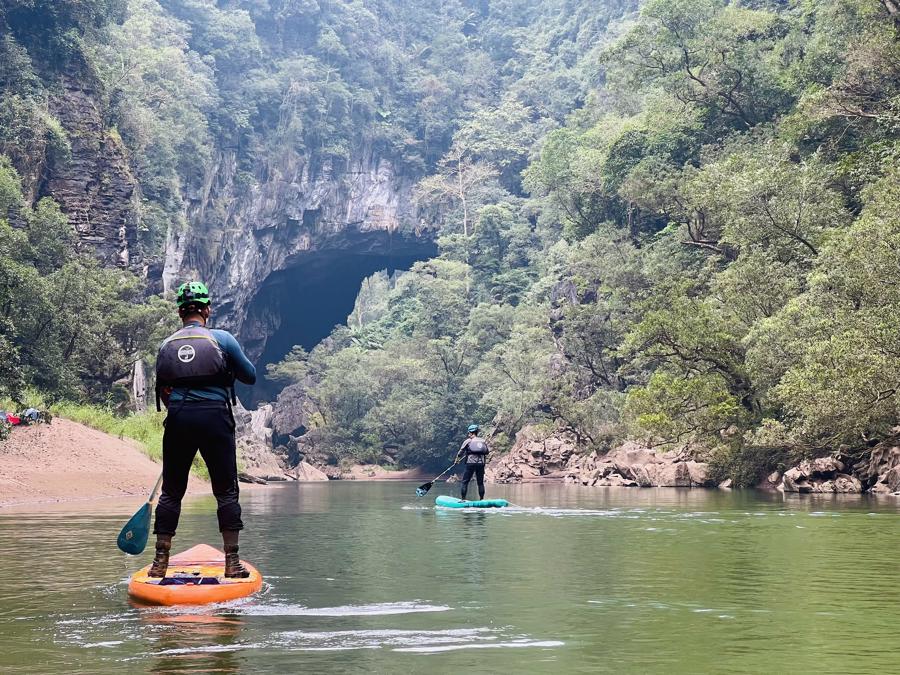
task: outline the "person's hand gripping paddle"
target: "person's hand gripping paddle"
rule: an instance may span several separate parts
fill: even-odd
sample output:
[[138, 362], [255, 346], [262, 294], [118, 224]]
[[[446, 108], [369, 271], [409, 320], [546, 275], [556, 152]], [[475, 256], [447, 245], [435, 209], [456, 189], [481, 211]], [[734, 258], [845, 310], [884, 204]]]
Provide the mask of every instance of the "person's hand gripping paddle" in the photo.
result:
[[431, 488], [435, 482], [448, 472], [458, 463], [460, 458], [458, 457], [450, 466], [429, 482], [423, 484], [416, 489], [416, 495], [420, 497], [425, 496]]
[[161, 487], [163, 476], [160, 475], [147, 502], [135, 513], [122, 529], [118, 537], [117, 544], [119, 549], [128, 554], [137, 555], [143, 552], [147, 543], [151, 527], [152, 508]]

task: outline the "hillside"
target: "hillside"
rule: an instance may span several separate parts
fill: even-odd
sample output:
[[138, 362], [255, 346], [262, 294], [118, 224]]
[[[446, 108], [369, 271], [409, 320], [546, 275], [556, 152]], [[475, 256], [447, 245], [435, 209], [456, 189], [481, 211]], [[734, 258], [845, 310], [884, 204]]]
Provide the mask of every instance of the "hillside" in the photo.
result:
[[247, 407], [274, 400], [273, 445], [293, 460], [442, 467], [472, 420], [482, 424], [496, 450], [504, 450], [524, 428], [574, 437], [578, 453], [603, 453], [627, 441], [683, 451], [710, 464], [716, 478], [750, 486], [779, 467], [846, 449], [862, 454], [890, 436], [900, 420], [900, 295], [893, 281], [900, 261], [900, 17], [895, 1], [668, 0], [583, 2], [577, 0], [406, 2], [395, 0], [37, 0], [0, 5], [0, 255], [0, 394], [19, 401], [29, 390], [126, 409], [141, 408], [157, 341], [172, 327], [171, 285], [198, 276], [212, 286], [215, 325], [233, 330], [266, 378], [240, 394]]

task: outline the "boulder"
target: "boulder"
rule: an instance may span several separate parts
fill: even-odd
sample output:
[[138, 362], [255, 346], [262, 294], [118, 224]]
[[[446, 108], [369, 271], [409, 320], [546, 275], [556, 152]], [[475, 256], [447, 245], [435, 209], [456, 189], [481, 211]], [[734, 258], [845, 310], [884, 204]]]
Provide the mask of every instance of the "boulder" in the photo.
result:
[[625, 478], [616, 473], [612, 473], [604, 476], [599, 476], [589, 484], [595, 486], [626, 487], [639, 487], [639, 485], [636, 481]]
[[862, 484], [860, 480], [853, 476], [845, 474], [839, 474], [833, 482], [834, 486], [834, 492], [841, 493], [858, 493], [862, 492]]
[[801, 463], [802, 468], [811, 475], [818, 473], [824, 475], [838, 473], [844, 471], [845, 466], [841, 461], [834, 457], [822, 457], [811, 460], [807, 460]]
[[813, 492], [812, 487], [808, 481], [808, 477], [798, 466], [785, 472], [782, 481], [782, 490], [785, 492], [808, 493]]
[[514, 483], [539, 480], [549, 477], [561, 477], [571, 459], [576, 453], [576, 444], [573, 435], [564, 433], [550, 435], [542, 434], [533, 427], [526, 427], [518, 433], [512, 449], [506, 454], [491, 461], [486, 469], [486, 480], [498, 483]]
[[690, 472], [684, 462], [674, 463], [664, 463], [651, 462], [643, 465], [631, 465], [631, 472], [634, 476], [634, 480], [642, 487], [691, 487]]
[[309, 416], [314, 407], [313, 403], [309, 399], [306, 392], [310, 387], [309, 383], [294, 383], [284, 388], [278, 396], [274, 406], [274, 412], [271, 424], [276, 442], [280, 444], [290, 444], [292, 436], [301, 436], [306, 430], [309, 425]]
[[685, 463], [687, 466], [692, 486], [709, 487], [716, 486], [709, 474], [709, 467], [708, 463], [691, 460], [687, 460]]
[[[641, 484], [641, 480], [636, 473], [649, 465], [663, 463], [662, 457], [654, 451], [632, 442], [627, 442], [621, 446], [611, 451], [606, 455], [606, 459], [612, 462], [620, 475], [636, 480]], [[644, 472], [645, 478], [650, 473]]]
[[801, 461], [798, 465], [785, 472], [782, 478], [781, 488], [784, 492], [799, 493], [859, 493], [863, 491], [863, 483], [856, 477], [845, 473], [846, 464], [834, 456], [828, 456]]
[[866, 460], [857, 465], [854, 472], [864, 485], [868, 485], [871, 492], [878, 494], [891, 494], [900, 490], [900, 448], [892, 443], [886, 443], [875, 447], [868, 456]]
[[776, 470], [771, 473], [754, 487], [758, 489], [769, 491], [783, 490], [782, 482], [783, 476], [781, 472]]
[[328, 481], [329, 477], [325, 472], [310, 464], [302, 460], [298, 465], [291, 470], [291, 474], [299, 481]]

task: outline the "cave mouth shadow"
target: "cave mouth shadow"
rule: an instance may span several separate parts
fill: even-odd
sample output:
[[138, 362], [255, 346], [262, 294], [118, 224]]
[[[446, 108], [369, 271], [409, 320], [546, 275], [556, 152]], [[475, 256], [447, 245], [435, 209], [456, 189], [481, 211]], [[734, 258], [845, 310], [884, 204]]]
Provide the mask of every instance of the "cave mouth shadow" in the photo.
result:
[[415, 262], [426, 259], [434, 252], [429, 250], [423, 255], [394, 255], [375, 253], [337, 253], [319, 252], [291, 268], [271, 274], [254, 299], [246, 320], [255, 333], [268, 335], [262, 348], [262, 341], [248, 341], [245, 346], [249, 354], [263, 352], [254, 360], [257, 370], [257, 382], [253, 387], [237, 383], [237, 393], [247, 409], [253, 409], [262, 401], [274, 402], [284, 385], [265, 379], [266, 364], [279, 362], [297, 344], [309, 351], [330, 334], [335, 326], [344, 324], [352, 311], [363, 280], [372, 274], [385, 270], [388, 274], [409, 269]]

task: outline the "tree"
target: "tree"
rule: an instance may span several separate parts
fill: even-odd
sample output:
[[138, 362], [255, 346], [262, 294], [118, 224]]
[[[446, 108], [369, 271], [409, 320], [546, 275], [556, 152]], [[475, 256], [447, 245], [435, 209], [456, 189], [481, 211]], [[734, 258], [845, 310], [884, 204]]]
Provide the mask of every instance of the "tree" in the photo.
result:
[[900, 246], [900, 223], [895, 206], [900, 195], [896, 171], [867, 189], [867, 205], [860, 219], [845, 232], [828, 242], [815, 266], [808, 290], [788, 303], [782, 311], [757, 326], [749, 340], [748, 366], [753, 374], [768, 385], [770, 400], [786, 412], [786, 417], [810, 447], [832, 446], [839, 443], [857, 444], [884, 433], [896, 422], [900, 376], [897, 357], [900, 352], [898, 313], [900, 302], [896, 280]]
[[19, 397], [26, 385], [41, 389], [50, 399], [63, 397], [104, 401], [119, 381], [127, 378], [136, 360], [149, 355], [153, 340], [166, 325], [164, 317], [172, 312], [161, 299], [146, 299], [140, 281], [128, 272], [100, 268], [94, 261], [73, 251], [74, 234], [67, 220], [54, 201], [45, 197], [33, 210], [23, 201], [16, 172], [0, 157], [0, 207], [0, 211], [15, 212], [20, 225], [14, 228], [4, 216], [0, 218], [0, 337], [6, 358], [11, 360], [2, 386], [4, 395]]
[[607, 61], [615, 65], [614, 74], [627, 85], [646, 86], [649, 82], [658, 84], [684, 104], [697, 105], [706, 110], [712, 124], [720, 128], [750, 129], [791, 104], [791, 94], [780, 85], [777, 72], [779, 55], [776, 46], [789, 28], [785, 19], [773, 12], [745, 8], [718, 0], [653, 0], [643, 7], [639, 21], [607, 55]]
[[440, 163], [439, 172], [420, 181], [417, 191], [419, 199], [427, 205], [434, 205], [439, 209], [460, 207], [462, 222], [462, 233], [465, 238], [470, 237], [472, 222], [472, 206], [488, 181], [496, 176], [496, 170], [485, 162], [473, 161], [467, 157], [468, 152], [456, 147]]

